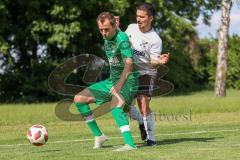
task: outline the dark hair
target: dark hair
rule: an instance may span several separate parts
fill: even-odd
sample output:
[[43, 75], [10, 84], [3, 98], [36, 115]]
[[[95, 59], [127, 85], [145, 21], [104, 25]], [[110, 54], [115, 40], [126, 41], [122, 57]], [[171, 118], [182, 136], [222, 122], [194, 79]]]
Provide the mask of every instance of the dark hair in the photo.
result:
[[154, 11], [155, 13], [153, 5], [150, 3], [144, 2], [146, 3], [142, 3], [140, 4], [135, 8], [138, 10], [143, 10], [147, 12], [148, 16], [154, 16]]
[[97, 23], [100, 21], [102, 23], [106, 20], [104, 19], [109, 19], [110, 21], [110, 23], [112, 26], [116, 24], [116, 20], [114, 16], [115, 15], [109, 12], [103, 12], [99, 14], [97, 18]]

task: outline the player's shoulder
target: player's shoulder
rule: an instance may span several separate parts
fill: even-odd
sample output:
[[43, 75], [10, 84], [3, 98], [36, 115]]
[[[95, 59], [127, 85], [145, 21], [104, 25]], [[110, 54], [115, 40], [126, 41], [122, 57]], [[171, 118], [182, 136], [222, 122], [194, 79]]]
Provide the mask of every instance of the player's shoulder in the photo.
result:
[[118, 31], [117, 36], [116, 38], [118, 42], [127, 41], [129, 41], [128, 37], [126, 33], [121, 31]]
[[149, 34], [149, 35], [151, 38], [152, 43], [162, 43], [162, 39], [160, 37], [154, 29], [152, 29]]
[[138, 25], [134, 23], [133, 24], [129, 24], [125, 32], [128, 34], [135, 33], [139, 30]]
[[129, 24], [127, 28], [128, 29], [137, 29], [138, 28], [138, 24], [134, 23], [130, 24]]

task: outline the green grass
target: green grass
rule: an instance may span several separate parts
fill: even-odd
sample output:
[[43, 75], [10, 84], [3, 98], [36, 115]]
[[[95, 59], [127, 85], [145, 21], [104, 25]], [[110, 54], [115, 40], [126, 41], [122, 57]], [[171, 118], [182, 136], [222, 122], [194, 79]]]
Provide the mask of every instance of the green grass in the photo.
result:
[[[116, 153], [111, 151], [123, 143], [118, 129], [109, 113], [99, 118], [98, 123], [105, 134], [111, 137], [117, 137], [107, 141], [101, 150], [92, 150], [93, 140], [88, 140], [93, 138], [87, 126], [84, 122], [67, 122], [59, 120], [54, 113], [55, 103], [45, 104], [33, 104], [29, 105], [25, 104], [4, 104], [0, 105], [0, 160], [11, 159], [21, 160], [36, 159], [36, 160], [43, 159], [65, 159], [79, 159], [83, 160], [88, 159], [111, 159], [115, 160], [126, 159], [134, 159], [141, 160], [145, 159], [152, 160], [177, 160], [181, 159], [190, 160], [198, 160], [202, 159], [206, 160], [219, 159], [225, 160], [226, 159], [240, 159], [240, 98], [240, 92], [236, 90], [229, 90], [227, 98], [217, 98], [213, 96], [213, 92], [207, 91], [193, 93], [183, 96], [158, 97], [152, 99], [151, 105], [156, 117], [156, 138], [159, 145], [154, 147], [145, 147], [139, 137], [138, 125], [135, 121], [130, 120], [132, 132], [134, 136], [135, 141], [138, 146], [138, 150], [124, 153]], [[47, 127], [49, 131], [49, 140], [46, 145], [40, 147], [36, 147], [29, 144], [26, 138], [26, 131], [31, 125], [41, 123]], [[77, 112], [72, 105], [71, 112]]]

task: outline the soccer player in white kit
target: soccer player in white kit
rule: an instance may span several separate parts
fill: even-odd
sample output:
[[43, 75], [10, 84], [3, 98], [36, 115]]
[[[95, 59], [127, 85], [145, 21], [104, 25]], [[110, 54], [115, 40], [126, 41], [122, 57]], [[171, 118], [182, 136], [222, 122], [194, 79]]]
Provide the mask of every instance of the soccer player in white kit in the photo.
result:
[[141, 133], [142, 140], [146, 140], [146, 146], [152, 146], [156, 145], [154, 133], [154, 116], [149, 106], [149, 104], [153, 90], [154, 80], [157, 74], [157, 67], [162, 64], [166, 64], [169, 60], [169, 54], [161, 54], [162, 50], [162, 41], [158, 34], [154, 30], [152, 27], [152, 23], [153, 19], [154, 11], [152, 4], [148, 3], [143, 3], [137, 7], [136, 16], [137, 24], [130, 24], [125, 32], [126, 32], [128, 36], [132, 46], [134, 53], [134, 59], [138, 70], [140, 74], [139, 81], [139, 90], [137, 96], [137, 100], [138, 104], [141, 114], [136, 110], [134, 106], [131, 107], [129, 113], [131, 118], [138, 120]]

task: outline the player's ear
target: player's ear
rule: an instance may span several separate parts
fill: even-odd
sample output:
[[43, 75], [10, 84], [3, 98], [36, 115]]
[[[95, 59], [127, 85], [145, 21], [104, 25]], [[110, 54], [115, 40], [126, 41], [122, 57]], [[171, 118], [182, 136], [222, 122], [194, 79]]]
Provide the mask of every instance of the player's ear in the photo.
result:
[[152, 23], [153, 19], [153, 16], [150, 16], [150, 20]]
[[118, 16], [114, 16], [115, 20], [116, 27], [119, 28], [120, 22], [120, 17]]

